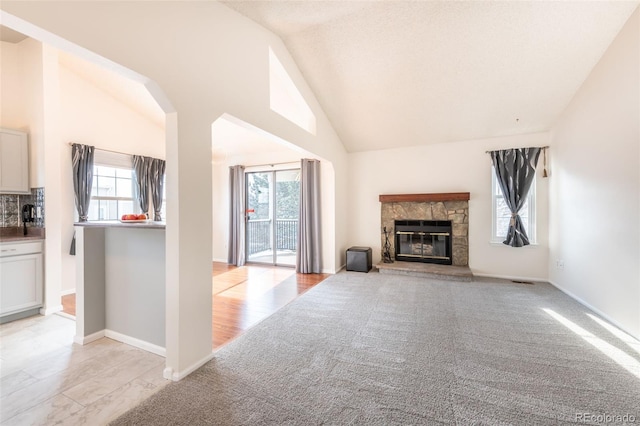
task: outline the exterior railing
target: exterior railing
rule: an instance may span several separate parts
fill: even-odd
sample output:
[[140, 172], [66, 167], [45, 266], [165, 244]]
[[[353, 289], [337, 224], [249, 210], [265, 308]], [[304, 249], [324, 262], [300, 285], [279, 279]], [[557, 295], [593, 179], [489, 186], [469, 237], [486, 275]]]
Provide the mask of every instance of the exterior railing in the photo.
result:
[[[247, 221], [247, 252], [249, 256], [263, 251], [272, 250], [271, 237], [271, 225], [272, 221], [269, 219], [257, 219]], [[276, 250], [290, 250], [295, 251], [297, 244], [298, 219], [279, 219], [275, 221], [276, 231]]]
[[276, 250], [290, 250], [295, 251], [297, 246], [297, 241], [298, 219], [278, 219], [276, 222]]

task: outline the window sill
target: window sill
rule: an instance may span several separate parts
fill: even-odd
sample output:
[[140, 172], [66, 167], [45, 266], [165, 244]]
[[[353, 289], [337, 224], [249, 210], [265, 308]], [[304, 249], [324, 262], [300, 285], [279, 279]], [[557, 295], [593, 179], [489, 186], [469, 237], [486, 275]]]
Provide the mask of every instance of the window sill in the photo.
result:
[[[503, 240], [491, 240], [490, 239], [489, 244], [493, 246], [497, 246], [510, 247], [502, 243]], [[527, 246], [521, 247], [518, 248], [525, 248], [529, 247], [531, 248], [535, 248], [539, 247], [539, 244], [537, 243], [531, 243]]]

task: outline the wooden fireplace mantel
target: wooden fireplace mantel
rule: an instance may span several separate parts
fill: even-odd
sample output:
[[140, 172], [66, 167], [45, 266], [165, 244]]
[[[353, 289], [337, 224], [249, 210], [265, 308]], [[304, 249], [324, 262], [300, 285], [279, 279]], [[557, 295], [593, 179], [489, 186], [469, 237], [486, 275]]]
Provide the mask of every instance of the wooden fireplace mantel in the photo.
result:
[[455, 201], [468, 201], [470, 198], [470, 192], [459, 192], [457, 193], [444, 193], [410, 194], [397, 194], [379, 195], [379, 201], [383, 203], [396, 202], [432, 202]]

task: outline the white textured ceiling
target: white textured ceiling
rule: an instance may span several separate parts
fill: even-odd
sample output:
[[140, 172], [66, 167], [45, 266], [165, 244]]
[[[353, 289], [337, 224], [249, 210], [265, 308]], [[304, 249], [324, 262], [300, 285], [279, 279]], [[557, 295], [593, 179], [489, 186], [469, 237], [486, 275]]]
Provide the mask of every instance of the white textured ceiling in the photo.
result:
[[304, 1], [228, 1], [224, 3], [274, 32], [282, 38], [347, 149], [351, 152], [525, 133], [549, 130], [639, 3], [635, 1], [548, 1]]

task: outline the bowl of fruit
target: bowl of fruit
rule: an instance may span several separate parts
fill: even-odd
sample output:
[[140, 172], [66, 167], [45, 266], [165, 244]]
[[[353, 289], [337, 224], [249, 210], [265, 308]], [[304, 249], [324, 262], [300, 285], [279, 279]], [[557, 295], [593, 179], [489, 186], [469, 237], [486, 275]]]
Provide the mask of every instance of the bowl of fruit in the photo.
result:
[[146, 222], [148, 221], [148, 217], [147, 215], [143, 213], [144, 214], [125, 214], [121, 216], [120, 222], [125, 223], [137, 223]]

